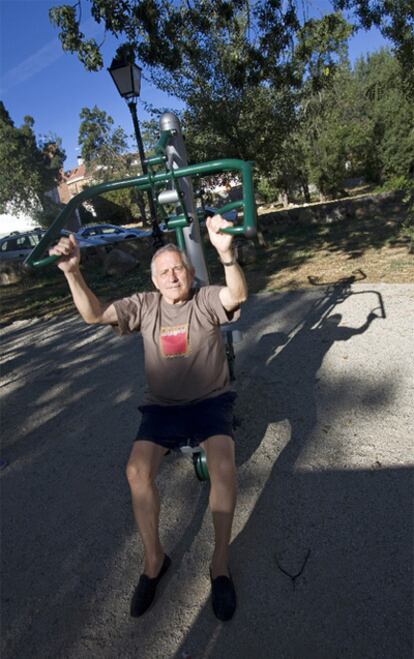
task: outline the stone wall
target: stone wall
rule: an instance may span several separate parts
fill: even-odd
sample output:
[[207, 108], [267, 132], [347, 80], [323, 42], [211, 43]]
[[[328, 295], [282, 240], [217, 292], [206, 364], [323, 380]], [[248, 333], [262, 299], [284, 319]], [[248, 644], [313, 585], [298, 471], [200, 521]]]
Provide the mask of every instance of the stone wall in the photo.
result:
[[377, 194], [371, 194], [327, 202], [303, 205], [280, 210], [262, 211], [259, 217], [259, 224], [264, 227], [269, 223], [284, 222], [299, 224], [318, 224], [323, 223], [328, 224], [355, 219], [369, 220], [376, 216], [380, 216], [400, 223], [404, 220], [406, 208], [403, 199], [404, 194], [401, 190]]

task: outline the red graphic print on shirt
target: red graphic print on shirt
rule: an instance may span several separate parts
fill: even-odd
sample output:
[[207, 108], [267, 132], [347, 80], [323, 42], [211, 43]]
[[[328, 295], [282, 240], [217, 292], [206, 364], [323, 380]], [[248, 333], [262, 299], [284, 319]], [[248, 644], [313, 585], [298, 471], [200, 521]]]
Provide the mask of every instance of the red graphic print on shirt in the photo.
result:
[[164, 357], [170, 358], [187, 355], [189, 353], [188, 338], [188, 324], [182, 325], [171, 327], [161, 327], [160, 336], [160, 342], [161, 352]]

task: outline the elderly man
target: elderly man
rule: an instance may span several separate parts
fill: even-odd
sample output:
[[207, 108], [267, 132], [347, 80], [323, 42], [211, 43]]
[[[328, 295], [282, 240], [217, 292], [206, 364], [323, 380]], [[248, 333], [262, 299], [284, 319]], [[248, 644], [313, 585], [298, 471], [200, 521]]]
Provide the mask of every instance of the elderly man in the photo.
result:
[[232, 422], [235, 393], [230, 388], [228, 367], [219, 325], [238, 319], [240, 306], [247, 298], [247, 287], [243, 273], [236, 261], [232, 247], [232, 236], [219, 230], [232, 224], [217, 215], [207, 220], [209, 237], [224, 267], [226, 285], [193, 288], [194, 270], [187, 258], [174, 244], [167, 245], [156, 251], [151, 264], [151, 273], [156, 292], [139, 293], [104, 306], [87, 286], [79, 270], [79, 249], [73, 236], [62, 239], [49, 253], [61, 256], [57, 265], [65, 273], [76, 307], [86, 323], [111, 324], [119, 334], [139, 331], [143, 335], [147, 389], [141, 410], [142, 417], [126, 470], [131, 493], [133, 510], [144, 548], [144, 569], [131, 600], [131, 616], [140, 617], [149, 607], [154, 599], [158, 583], [172, 562], [161, 545], [159, 530], [160, 499], [155, 480], [164, 454], [190, 441], [192, 446], [201, 446], [206, 454], [210, 478], [209, 503], [213, 518], [215, 545], [210, 568], [213, 611], [220, 620], [230, 620], [236, 608], [236, 595], [228, 564], [228, 551], [236, 499], [236, 476]]

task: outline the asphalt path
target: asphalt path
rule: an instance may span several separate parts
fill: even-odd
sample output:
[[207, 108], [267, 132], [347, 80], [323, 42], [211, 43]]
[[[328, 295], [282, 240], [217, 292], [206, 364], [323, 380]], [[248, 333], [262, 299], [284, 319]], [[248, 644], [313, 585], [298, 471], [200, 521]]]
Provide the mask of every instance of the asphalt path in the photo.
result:
[[244, 337], [237, 345], [237, 451], [239, 494], [231, 552], [231, 567], [238, 594], [239, 607], [231, 623], [219, 623], [212, 614], [208, 570], [212, 546], [212, 526], [208, 506], [208, 484], [197, 482], [190, 460], [177, 454], [165, 458], [158, 481], [162, 497], [161, 536], [173, 563], [160, 588], [155, 606], [139, 621], [129, 617], [129, 601], [141, 570], [142, 549], [134, 526], [124, 468], [139, 419], [137, 408], [144, 388], [142, 344], [138, 337], [118, 338], [110, 328], [85, 326], [76, 316], [19, 322], [2, 329], [1, 413], [2, 457], [9, 464], [1, 471], [2, 507], [2, 659], [165, 659], [340, 658], [410, 659], [413, 655], [413, 404], [413, 285], [343, 284], [327, 288], [252, 296], [244, 307], [239, 327]]

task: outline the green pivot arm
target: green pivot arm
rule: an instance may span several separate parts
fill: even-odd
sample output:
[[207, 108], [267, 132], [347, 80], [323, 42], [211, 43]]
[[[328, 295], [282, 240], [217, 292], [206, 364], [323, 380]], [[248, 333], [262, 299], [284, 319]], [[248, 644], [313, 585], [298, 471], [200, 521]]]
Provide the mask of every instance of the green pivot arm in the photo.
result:
[[[252, 164], [238, 159], [223, 159], [205, 163], [187, 166], [167, 172], [161, 172], [100, 184], [84, 190], [70, 200], [54, 221], [38, 244], [24, 261], [26, 267], [33, 268], [45, 266], [58, 260], [59, 256], [45, 256], [45, 251], [61, 237], [61, 232], [72, 213], [84, 201], [97, 196], [103, 193], [130, 187], [136, 187], [141, 190], [148, 190], [154, 188], [161, 188], [171, 183], [171, 177], [178, 178], [196, 176], [206, 176], [222, 172], [236, 171], [240, 173], [243, 187], [243, 198], [238, 201], [232, 202], [219, 209], [221, 213], [237, 208], [243, 209], [243, 225], [225, 228], [223, 232], [235, 235], [244, 235], [249, 238], [256, 236], [256, 212], [254, 198], [252, 176]], [[182, 217], [175, 228], [179, 229], [188, 226], [187, 217]]]

